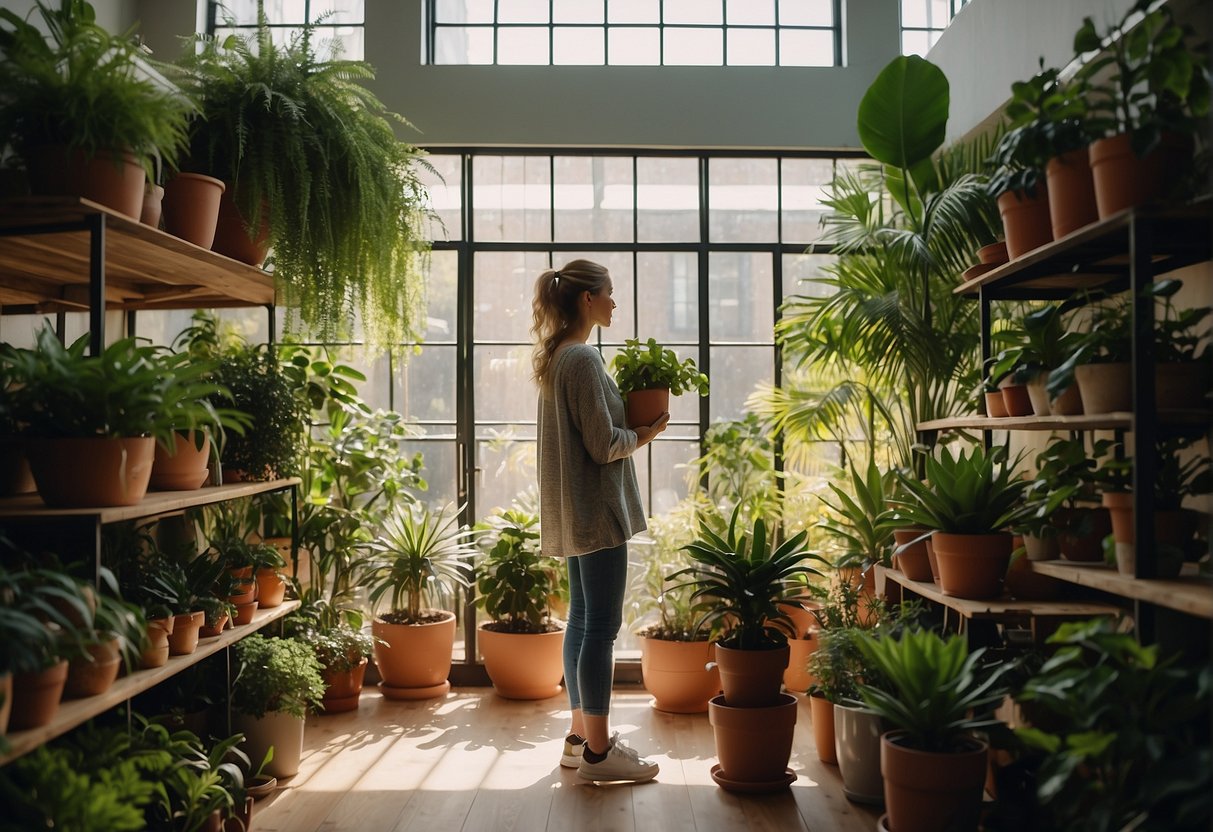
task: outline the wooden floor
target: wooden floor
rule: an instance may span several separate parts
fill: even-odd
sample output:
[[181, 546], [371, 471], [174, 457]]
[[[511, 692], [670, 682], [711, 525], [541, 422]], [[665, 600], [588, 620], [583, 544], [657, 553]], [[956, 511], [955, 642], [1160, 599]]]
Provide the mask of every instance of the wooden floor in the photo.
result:
[[740, 830], [843, 832], [874, 830], [878, 812], [846, 801], [837, 768], [819, 763], [813, 743], [808, 703], [802, 700], [790, 765], [799, 775], [791, 788], [772, 796], [730, 795], [713, 784], [709, 772], [715, 762], [713, 735], [706, 715], [669, 715], [652, 710], [647, 693], [616, 690], [612, 707], [612, 725], [641, 753], [661, 763], [656, 781], [641, 785], [593, 785], [558, 765], [569, 714], [564, 696], [537, 702], [507, 701], [485, 688], [458, 689], [443, 699], [414, 703], [392, 702], [368, 688], [356, 713], [308, 718], [302, 771], [257, 805], [253, 827], [256, 832], [337, 832], [447, 832], [645, 830], [660, 832], [733, 832]]

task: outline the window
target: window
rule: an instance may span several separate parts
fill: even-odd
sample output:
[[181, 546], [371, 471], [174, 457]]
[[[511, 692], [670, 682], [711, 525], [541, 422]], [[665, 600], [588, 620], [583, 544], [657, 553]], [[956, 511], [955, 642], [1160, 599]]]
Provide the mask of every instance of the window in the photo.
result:
[[[365, 23], [364, 0], [265, 0], [264, 8], [275, 42], [286, 42], [308, 23], [313, 24], [319, 55], [327, 56], [331, 47], [336, 47], [339, 58], [351, 60], [362, 60], [364, 56], [364, 33]], [[221, 39], [230, 34], [246, 35], [255, 31], [257, 26], [257, 0], [208, 0], [208, 31]]]
[[840, 64], [841, 0], [427, 0], [427, 63], [434, 64], [557, 65], [589, 65], [834, 66]]
[[902, 55], [918, 54], [923, 57], [936, 42], [961, 8], [967, 4], [969, 0], [901, 0]]

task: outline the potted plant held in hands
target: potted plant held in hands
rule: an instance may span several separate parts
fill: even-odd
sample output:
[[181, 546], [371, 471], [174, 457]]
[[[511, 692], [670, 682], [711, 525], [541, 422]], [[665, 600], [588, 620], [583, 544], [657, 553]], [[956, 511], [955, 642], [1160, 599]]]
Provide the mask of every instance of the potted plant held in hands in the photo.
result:
[[478, 641], [488, 674], [498, 694], [509, 699], [544, 699], [559, 694], [563, 668], [563, 627], [550, 616], [549, 601], [556, 593], [561, 563], [555, 559], [542, 557], [539, 552], [539, 517], [535, 514], [514, 508], [493, 515], [477, 528], [484, 534], [477, 541], [484, 553], [477, 565], [477, 605], [485, 610], [491, 620], [478, 627]]
[[447, 609], [428, 606], [433, 603], [453, 603], [455, 591], [471, 587], [472, 570], [470, 563], [476, 554], [472, 531], [458, 525], [458, 511], [445, 507], [436, 513], [423, 506], [401, 503], [385, 522], [381, 535], [370, 547], [372, 557], [361, 582], [368, 588], [370, 603], [375, 610], [386, 599], [389, 611], [372, 619], [376, 661], [381, 677], [380, 690], [391, 699], [425, 699], [444, 696], [450, 689], [449, 675], [456, 627], [456, 615]]
[[618, 387], [625, 400], [629, 428], [652, 424], [664, 412], [669, 412], [669, 395], [679, 395], [692, 390], [703, 396], [708, 395], [709, 385], [708, 378], [697, 370], [692, 359], [680, 360], [674, 351], [660, 346], [655, 339], [650, 338], [643, 344], [637, 339], [628, 339], [623, 348], [612, 360], [612, 367]]
[[232, 708], [237, 716], [234, 721], [247, 740], [247, 752], [250, 759], [263, 759], [273, 747], [273, 756], [264, 772], [276, 778], [292, 776], [298, 772], [302, 750], [305, 721], [308, 710], [320, 704], [324, 691], [321, 667], [311, 646], [292, 639], [272, 638], [254, 634], [237, 643], [235, 649], [239, 667], [232, 689]]

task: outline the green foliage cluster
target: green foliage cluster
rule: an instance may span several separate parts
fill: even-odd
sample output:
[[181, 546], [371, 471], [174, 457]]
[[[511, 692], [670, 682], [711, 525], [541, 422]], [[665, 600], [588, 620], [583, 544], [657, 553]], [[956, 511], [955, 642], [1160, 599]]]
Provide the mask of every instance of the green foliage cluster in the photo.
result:
[[476, 605], [484, 609], [491, 619], [490, 627], [496, 631], [518, 633], [547, 633], [560, 628], [551, 618], [550, 601], [559, 591], [559, 576], [564, 566], [559, 559], [541, 556], [539, 542], [539, 515], [514, 508], [495, 512], [475, 527], [480, 534], [477, 543], [483, 554], [477, 564]]
[[642, 344], [638, 339], [627, 339], [623, 348], [613, 357], [611, 366], [619, 389], [624, 396], [631, 391], [659, 388], [669, 388], [671, 395], [680, 395], [685, 392], [693, 391], [702, 396], [708, 395], [709, 383], [707, 376], [697, 370], [693, 359], [688, 358], [681, 361], [673, 350], [661, 347], [654, 338], [650, 338]]
[[336, 672], [345, 672], [356, 668], [364, 658], [369, 658], [372, 653], [375, 639], [367, 632], [343, 625], [338, 625], [328, 629], [313, 631], [303, 636], [302, 640], [312, 646], [317, 658], [324, 670]]
[[292, 639], [266, 637], [255, 633], [238, 642], [235, 647], [239, 668], [233, 684], [232, 695], [232, 708], [253, 717], [261, 717], [270, 712], [281, 713], [301, 718], [305, 716], [309, 708], [317, 706], [324, 695], [324, 683], [321, 676], [322, 667], [311, 645]]
[[712, 507], [704, 503], [701, 495], [692, 494], [663, 515], [648, 519], [646, 533], [629, 546], [629, 551], [637, 556], [628, 572], [633, 576], [625, 605], [625, 619], [632, 626], [642, 621], [638, 636], [674, 641], [706, 641], [710, 636], [696, 628], [697, 615], [690, 586], [678, 587], [667, 577], [689, 566], [691, 562], [684, 548], [695, 539], [702, 514], [713, 512]]
[[1005, 449], [997, 448], [988, 450], [975, 446], [967, 452], [962, 451], [954, 456], [948, 447], [942, 448], [938, 458], [927, 456], [925, 463], [925, 476], [922, 480], [904, 473], [900, 477], [907, 497], [898, 504], [901, 515], [911, 523], [951, 534], [992, 534], [1029, 517], [1035, 508], [1022, 501], [1029, 484], [1014, 473], [1015, 464], [1007, 461]]
[[853, 465], [849, 465], [849, 492], [832, 481], [826, 485], [834, 495], [834, 500], [822, 496], [820, 501], [835, 514], [818, 524], [842, 547], [842, 554], [834, 560], [837, 568], [856, 567], [866, 570], [874, 564], [891, 565], [893, 530], [903, 525], [891, 502], [898, 480], [895, 471], [881, 472], [873, 457], [869, 457], [867, 468], [861, 471]]
[[697, 490], [703, 482], [707, 499], [720, 516], [729, 516], [735, 507], [740, 506], [742, 516], [747, 523], [762, 518], [771, 526], [780, 521], [782, 509], [780, 478], [774, 467], [774, 445], [769, 432], [755, 413], [747, 413], [743, 419], [715, 422], [709, 427], [703, 438], [704, 453], [689, 464], [690, 490]]

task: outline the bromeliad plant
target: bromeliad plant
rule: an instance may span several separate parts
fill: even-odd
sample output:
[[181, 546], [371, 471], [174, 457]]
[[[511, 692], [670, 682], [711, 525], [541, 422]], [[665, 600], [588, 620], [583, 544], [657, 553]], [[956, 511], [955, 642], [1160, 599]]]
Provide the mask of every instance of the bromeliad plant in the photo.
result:
[[735, 509], [723, 537], [706, 522], [701, 524], [698, 539], [684, 547], [694, 564], [670, 575], [668, 580], [687, 579], [673, 588], [690, 587], [698, 616], [696, 630], [710, 629], [715, 640], [725, 647], [742, 650], [760, 650], [783, 646], [789, 638], [797, 638], [793, 622], [785, 609], [799, 605], [800, 577], [823, 575], [806, 561], [825, 563], [824, 559], [806, 549], [807, 532], [803, 531], [777, 545], [764, 520], [755, 521], [751, 535], [738, 528], [739, 511]]
[[481, 534], [477, 542], [483, 553], [477, 565], [477, 606], [485, 610], [492, 620], [485, 628], [498, 632], [519, 633], [546, 633], [560, 629], [551, 616], [550, 599], [558, 593], [561, 564], [554, 558], [541, 556], [539, 546], [539, 517], [535, 514], [512, 508], [493, 514], [476, 527]]
[[1035, 508], [1024, 502], [1023, 497], [1029, 483], [1015, 476], [1014, 464], [1008, 462], [1005, 449], [996, 448], [989, 451], [975, 445], [967, 454], [962, 452], [954, 457], [949, 447], [942, 448], [939, 458], [927, 457], [925, 464], [925, 478], [921, 480], [906, 474], [899, 475], [908, 498], [898, 503], [902, 518], [916, 524], [947, 533], [982, 535], [995, 533], [1030, 516]]
[[691, 390], [702, 396], [708, 395], [709, 383], [707, 376], [697, 370], [694, 361], [688, 358], [680, 362], [675, 351], [660, 346], [655, 339], [650, 338], [642, 344], [638, 339], [629, 339], [613, 359], [611, 366], [620, 392], [625, 396], [631, 391], [660, 388], [668, 388], [671, 395], [680, 395]]

